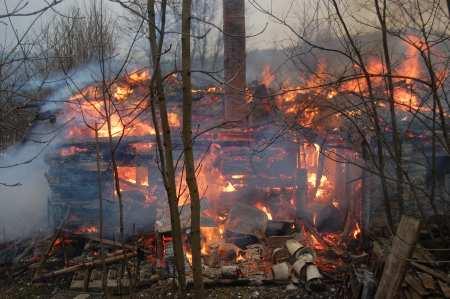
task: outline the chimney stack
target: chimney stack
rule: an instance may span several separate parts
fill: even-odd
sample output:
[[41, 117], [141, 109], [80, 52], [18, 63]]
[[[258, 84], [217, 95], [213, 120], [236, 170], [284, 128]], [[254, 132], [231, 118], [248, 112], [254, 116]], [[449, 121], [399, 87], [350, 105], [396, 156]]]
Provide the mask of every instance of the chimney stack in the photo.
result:
[[224, 108], [226, 121], [241, 121], [246, 124], [249, 110], [246, 102], [244, 93], [246, 86], [246, 49], [245, 26], [245, 0], [223, 0], [223, 21], [224, 43], [224, 72], [226, 85], [225, 86]]

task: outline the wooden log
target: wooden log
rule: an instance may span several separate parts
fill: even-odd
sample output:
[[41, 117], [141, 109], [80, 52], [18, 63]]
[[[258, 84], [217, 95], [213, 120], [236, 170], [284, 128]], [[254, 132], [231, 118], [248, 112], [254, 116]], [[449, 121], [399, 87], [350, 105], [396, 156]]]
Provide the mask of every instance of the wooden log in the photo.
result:
[[296, 217], [300, 219], [305, 218], [305, 214], [307, 203], [307, 170], [305, 169], [298, 169], [296, 176], [297, 185], [296, 196], [296, 200], [295, 204], [296, 208]]
[[403, 216], [398, 227], [396, 234], [393, 241], [391, 251], [387, 258], [379, 285], [375, 297], [377, 299], [392, 299], [396, 297], [401, 287], [407, 268], [407, 261], [412, 255], [418, 236], [420, 225], [420, 220], [407, 216]]
[[409, 287], [413, 289], [422, 297], [426, 296], [428, 293], [428, 291], [424, 288], [419, 280], [411, 273], [409, 274], [407, 274], [405, 278], [405, 281]]
[[70, 214], [70, 208], [67, 208], [66, 213], [58, 229], [55, 233], [50, 244], [49, 245], [45, 254], [39, 264], [34, 274], [34, 278], [39, 276], [42, 269], [50, 255], [56, 242], [56, 241], [59, 237]]
[[[136, 249], [136, 247], [131, 245], [123, 244], [120, 243], [112, 240], [106, 239], [101, 239], [95, 236], [90, 235], [82, 233], [72, 233], [73, 235], [96, 242], [101, 242], [105, 245], [113, 247], [122, 248], [128, 249], [132, 251]], [[152, 253], [148, 250], [141, 248], [139, 248], [139, 250], [146, 254], [150, 254]]]
[[240, 275], [240, 271], [238, 266], [234, 265], [229, 265], [231, 266], [223, 266], [221, 269], [221, 275], [223, 278], [234, 279], [238, 278]]
[[[33, 281], [38, 281], [62, 275], [71, 273], [87, 268], [92, 268], [97, 267], [102, 265], [102, 260], [98, 259], [90, 262], [86, 262], [72, 266], [61, 269], [47, 273], [33, 279]], [[130, 252], [132, 253], [123, 254], [106, 258], [105, 258], [104, 262], [106, 265], [116, 263], [123, 260], [129, 259], [136, 256], [138, 254], [135, 252]]]
[[449, 277], [444, 273], [440, 271], [430, 268], [424, 265], [420, 264], [416, 262], [412, 262], [411, 264], [418, 269], [431, 275], [449, 284], [450, 284], [450, 277]]

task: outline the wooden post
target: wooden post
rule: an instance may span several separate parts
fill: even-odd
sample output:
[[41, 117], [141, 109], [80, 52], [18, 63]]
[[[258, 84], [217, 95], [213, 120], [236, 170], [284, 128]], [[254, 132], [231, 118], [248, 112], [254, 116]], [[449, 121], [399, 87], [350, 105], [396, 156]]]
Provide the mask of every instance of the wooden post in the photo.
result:
[[224, 108], [226, 121], [237, 121], [246, 122], [248, 115], [248, 106], [246, 102], [244, 93], [246, 85], [246, 49], [245, 26], [245, 0], [227, 0], [223, 2], [223, 21], [224, 43], [224, 61], [225, 91]]
[[393, 240], [391, 250], [386, 260], [382, 276], [376, 294], [375, 299], [390, 299], [396, 298], [406, 273], [407, 267], [407, 261], [411, 256], [417, 240], [420, 226], [420, 220], [407, 216], [403, 216], [401, 220]]
[[305, 213], [308, 200], [307, 195], [307, 169], [303, 168], [299, 168], [298, 170], [297, 168], [296, 178], [297, 184], [296, 197], [295, 207], [296, 205], [296, 218], [298, 219], [305, 218]]

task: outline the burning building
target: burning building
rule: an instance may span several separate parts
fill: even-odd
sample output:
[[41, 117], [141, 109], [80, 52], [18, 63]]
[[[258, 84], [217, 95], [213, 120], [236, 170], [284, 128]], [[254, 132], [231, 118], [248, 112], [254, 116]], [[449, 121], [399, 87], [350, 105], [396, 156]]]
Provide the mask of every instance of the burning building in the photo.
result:
[[[362, 159], [356, 148], [350, 145], [337, 130], [332, 131], [314, 123], [321, 112], [319, 106], [306, 108], [294, 105], [310, 105], [305, 101], [298, 101], [300, 96], [307, 98], [317, 95], [300, 93], [287, 93], [283, 97], [265, 98], [260, 94], [268, 94], [269, 90], [264, 84], [251, 89], [253, 99], [248, 104], [256, 107], [251, 118], [254, 126], [246, 129], [223, 129], [207, 130], [196, 139], [195, 148], [199, 169], [197, 178], [202, 199], [202, 229], [205, 253], [211, 243], [230, 242], [244, 248], [264, 236], [284, 234], [293, 229], [314, 230], [308, 241], [320, 248], [348, 238], [358, 238], [360, 234], [362, 186], [360, 169], [352, 164]], [[115, 154], [120, 188], [124, 200], [126, 229], [129, 233], [137, 229], [149, 231], [155, 230], [162, 234], [171, 233], [165, 192], [156, 155], [155, 131], [149, 118], [147, 88], [150, 76], [147, 70], [141, 70], [126, 76], [113, 84], [110, 95], [113, 105], [106, 109], [110, 102], [104, 100], [100, 86], [95, 84], [85, 87], [69, 99], [61, 115], [67, 122], [63, 142], [46, 157], [49, 167], [47, 178], [52, 192], [49, 201], [49, 213], [55, 224], [60, 223], [68, 213], [68, 224], [80, 231], [93, 232], [98, 224], [98, 199], [100, 195], [105, 203], [104, 217], [109, 225], [105, 225], [109, 235], [113, 236], [117, 212], [117, 192], [114, 185], [111, 156]], [[211, 87], [193, 91], [196, 98], [193, 118], [200, 131], [214, 126], [223, 114], [221, 88]], [[169, 120], [174, 133], [175, 157], [182, 155], [182, 145], [180, 137], [180, 95], [176, 80], [172, 80]], [[183, 228], [189, 228], [189, 198], [181, 165], [177, 175], [178, 194]], [[265, 117], [279, 118], [284, 117], [299, 118], [298, 127], [281, 134], [273, 122], [265, 123]], [[293, 117], [293, 108], [300, 113]], [[317, 240], [320, 233], [326, 237]], [[270, 107], [272, 100], [276, 106]]]

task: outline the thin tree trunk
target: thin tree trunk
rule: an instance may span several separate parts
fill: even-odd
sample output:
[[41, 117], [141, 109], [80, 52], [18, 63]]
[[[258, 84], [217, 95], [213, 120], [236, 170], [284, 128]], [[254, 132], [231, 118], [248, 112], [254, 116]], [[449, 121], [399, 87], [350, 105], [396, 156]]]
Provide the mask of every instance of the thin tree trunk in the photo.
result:
[[[355, 42], [342, 15], [336, 0], [332, 0], [332, 3], [335, 9], [337, 15], [344, 29], [347, 38], [354, 53], [357, 57], [357, 60], [362, 71], [366, 82], [369, 95], [370, 105], [366, 108], [368, 113], [372, 113], [373, 122], [375, 130], [377, 151], [378, 163], [377, 167], [379, 171], [379, 175], [381, 184], [387, 225], [391, 233], [393, 232], [393, 221], [390, 201], [385, 172], [385, 160], [383, 146], [383, 137], [376, 105], [371, 78], [369, 73], [366, 67], [365, 62], [360, 51]], [[364, 103], [365, 107], [366, 103]]]
[[102, 188], [101, 170], [100, 163], [100, 151], [98, 135], [98, 127], [95, 123], [95, 128], [96, 150], [96, 155], [97, 177], [98, 190], [99, 210], [99, 232], [98, 236], [100, 240], [100, 255], [102, 263], [102, 290], [105, 291], [106, 289], [106, 268], [104, 251], [103, 236], [103, 211]]
[[386, 68], [387, 82], [391, 123], [393, 133], [394, 159], [396, 160], [397, 192], [396, 196], [398, 200], [400, 212], [398, 216], [401, 217], [404, 211], [403, 193], [403, 180], [404, 182], [402, 171], [402, 146], [400, 136], [400, 134], [397, 123], [397, 118], [395, 108], [395, 93], [392, 75], [392, 66], [390, 56], [389, 46], [387, 36], [386, 14], [387, 4], [386, 0], [383, 0], [383, 6], [381, 9], [379, 0], [374, 0], [375, 4], [376, 12], [381, 28], [384, 59]]
[[[178, 281], [181, 292], [184, 291], [186, 284], [184, 268], [185, 262], [183, 250], [181, 226], [178, 207], [178, 202], [175, 175], [175, 170], [173, 156], [173, 149], [165, 96], [164, 91], [161, 71], [159, 63], [161, 54], [162, 37], [158, 46], [156, 35], [155, 8], [155, 0], [147, 0], [148, 10], [149, 32], [149, 40], [152, 53], [152, 59], [155, 71], [154, 75], [155, 79], [155, 85], [156, 95], [158, 99], [159, 107], [159, 111], [162, 129], [164, 154], [161, 161], [165, 166], [162, 170], [168, 199], [171, 222], [172, 235], [176, 266], [178, 275]], [[165, 18], [165, 12], [167, 1], [163, 0], [161, 4], [161, 10], [162, 18]], [[163, 29], [160, 33], [160, 38], [163, 34]]]
[[200, 217], [200, 201], [198, 187], [196, 179], [196, 175], [193, 150], [192, 131], [192, 98], [191, 67], [191, 45], [190, 41], [191, 23], [191, 0], [183, 0], [182, 11], [182, 68], [183, 90], [183, 134], [184, 156], [186, 171], [186, 180], [189, 191], [191, 206], [191, 238], [192, 260], [193, 275], [194, 281], [195, 297], [199, 299], [203, 298], [202, 264], [201, 257]]

